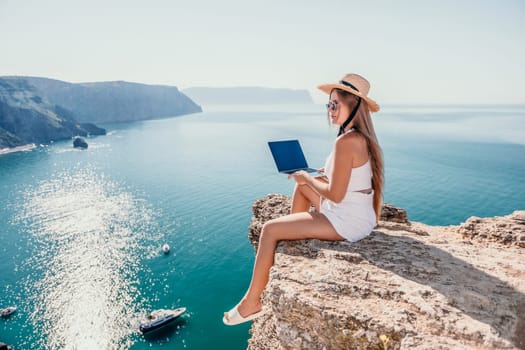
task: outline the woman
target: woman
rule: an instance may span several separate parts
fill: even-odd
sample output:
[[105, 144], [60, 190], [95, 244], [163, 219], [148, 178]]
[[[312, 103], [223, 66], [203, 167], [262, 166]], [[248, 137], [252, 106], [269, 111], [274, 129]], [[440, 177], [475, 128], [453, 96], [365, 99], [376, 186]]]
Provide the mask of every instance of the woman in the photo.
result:
[[[368, 97], [370, 85], [366, 79], [356, 74], [347, 74], [339, 83], [322, 85], [317, 88], [329, 94], [328, 115], [333, 124], [339, 125], [339, 130], [332, 153], [328, 156], [324, 170], [326, 178], [314, 178], [304, 171], [299, 171], [289, 176], [296, 181], [292, 202], [291, 214], [266, 222], [262, 229], [252, 278], [249, 288], [241, 302], [224, 315], [223, 322], [228, 325], [235, 325], [252, 320], [264, 314], [260, 297], [269, 279], [269, 270], [273, 264], [275, 249], [280, 240], [314, 239], [355, 242], [369, 235], [379, 219], [382, 203], [383, 181], [383, 164], [382, 153], [375, 134], [370, 114], [379, 110], [378, 104]], [[316, 212], [308, 212], [311, 205], [316, 208]]]

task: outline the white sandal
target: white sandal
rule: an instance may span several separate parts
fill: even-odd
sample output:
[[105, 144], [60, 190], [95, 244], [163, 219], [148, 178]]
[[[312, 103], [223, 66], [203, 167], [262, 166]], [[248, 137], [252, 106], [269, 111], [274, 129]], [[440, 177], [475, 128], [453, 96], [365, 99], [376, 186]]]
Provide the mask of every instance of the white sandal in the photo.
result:
[[250, 321], [263, 315], [267, 312], [267, 311], [268, 310], [263, 307], [260, 311], [247, 316], [248, 317], [242, 317], [238, 311], [238, 305], [237, 305], [225, 314], [223, 318], [223, 323], [230, 326], [237, 325], [246, 322]]

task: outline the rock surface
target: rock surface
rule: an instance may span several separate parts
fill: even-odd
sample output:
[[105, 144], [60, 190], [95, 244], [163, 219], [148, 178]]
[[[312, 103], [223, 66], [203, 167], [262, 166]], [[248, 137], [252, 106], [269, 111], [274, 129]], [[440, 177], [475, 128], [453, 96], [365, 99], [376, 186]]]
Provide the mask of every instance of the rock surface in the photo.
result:
[[95, 135], [105, 135], [105, 130], [90, 123], [78, 123], [72, 112], [58, 105], [54, 105], [37, 95], [36, 89], [23, 79], [8, 79], [0, 78], [0, 149], [11, 148], [10, 152], [13, 148], [33, 143], [39, 144], [57, 140], [68, 139], [75, 135], [87, 136], [88, 134]]
[[73, 147], [77, 148], [86, 149], [88, 148], [88, 144], [83, 138], [79, 137], [75, 137], [73, 143]]
[[525, 211], [516, 211], [513, 213], [505, 217], [488, 218], [484, 219], [476, 217], [471, 217], [459, 227], [459, 233], [461, 233], [464, 238], [474, 240], [480, 242], [496, 242], [505, 244], [516, 245], [525, 248]]
[[[436, 227], [408, 221], [404, 211], [388, 206], [383, 210], [382, 221], [370, 236], [356, 243], [310, 240], [281, 242], [278, 246], [268, 285], [263, 295], [263, 303], [272, 311], [253, 323], [248, 349], [256, 349], [525, 349], [525, 251], [522, 244], [524, 211], [516, 212], [509, 216], [484, 219], [472, 218], [460, 226]], [[255, 202], [249, 238], [255, 248], [264, 221], [289, 213], [290, 198], [280, 195], [270, 195]]]
[[151, 85], [121, 81], [82, 83], [71, 83], [54, 79], [34, 77], [19, 77], [35, 87], [39, 95], [54, 104], [62, 106], [73, 112], [76, 118], [80, 122], [101, 123], [134, 121], [176, 116], [185, 114], [202, 112], [202, 108], [184, 94], [180, 92], [176, 86]]

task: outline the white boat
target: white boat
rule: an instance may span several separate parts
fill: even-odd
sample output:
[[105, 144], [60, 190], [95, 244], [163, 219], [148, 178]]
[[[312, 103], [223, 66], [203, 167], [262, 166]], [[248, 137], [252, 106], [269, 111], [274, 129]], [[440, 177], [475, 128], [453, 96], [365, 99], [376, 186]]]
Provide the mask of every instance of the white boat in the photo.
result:
[[15, 306], [10, 306], [5, 308], [0, 311], [0, 316], [5, 317], [7, 317], [13, 314], [17, 309], [17, 307]]
[[170, 248], [168, 244], [164, 244], [162, 247], [163, 252], [166, 254], [168, 254], [170, 252]]
[[173, 310], [163, 309], [156, 310], [150, 313], [145, 320], [142, 321], [138, 329], [144, 334], [156, 330], [169, 324], [176, 320], [179, 317], [186, 311], [186, 307], [182, 307]]
[[2, 342], [0, 342], [0, 350], [11, 350], [14, 349], [10, 346]]

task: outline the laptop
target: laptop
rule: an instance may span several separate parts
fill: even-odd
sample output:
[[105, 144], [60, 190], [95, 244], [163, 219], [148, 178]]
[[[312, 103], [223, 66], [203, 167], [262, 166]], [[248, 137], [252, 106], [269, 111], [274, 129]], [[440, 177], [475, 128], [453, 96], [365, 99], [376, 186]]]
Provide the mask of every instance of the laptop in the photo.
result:
[[300, 144], [298, 140], [286, 140], [282, 141], [272, 141], [268, 142], [269, 147], [279, 172], [286, 174], [291, 174], [300, 170], [304, 170], [314, 177], [322, 177], [326, 175], [319, 172], [315, 169], [309, 167], [306, 160]]

